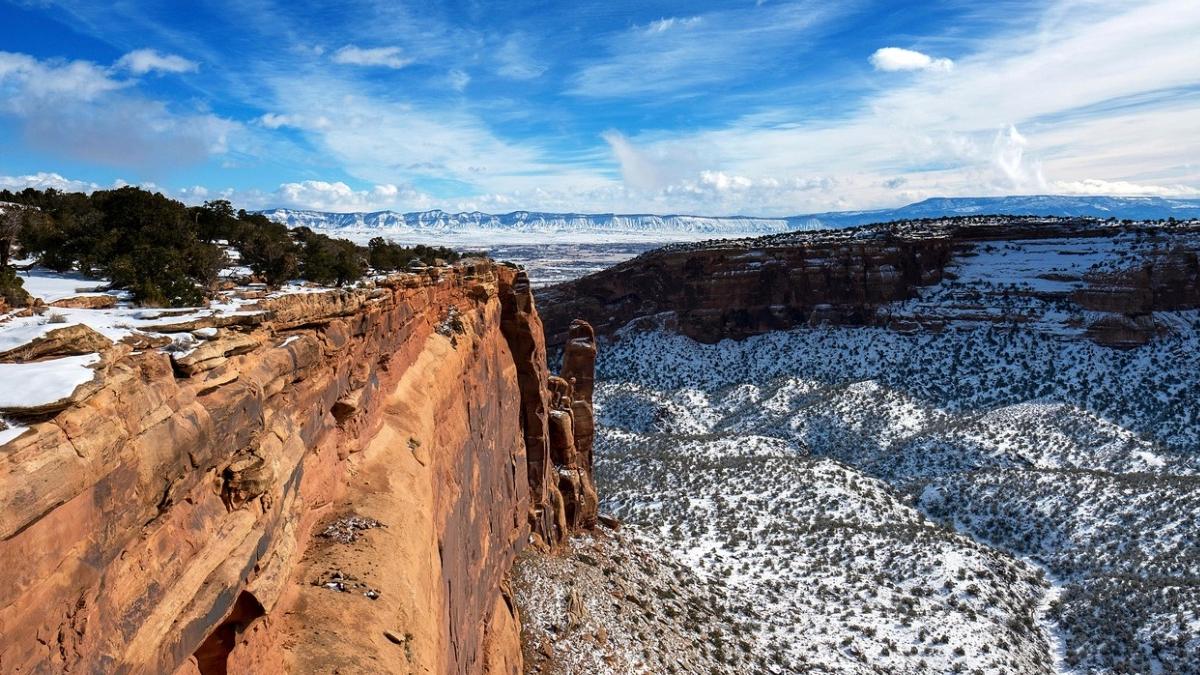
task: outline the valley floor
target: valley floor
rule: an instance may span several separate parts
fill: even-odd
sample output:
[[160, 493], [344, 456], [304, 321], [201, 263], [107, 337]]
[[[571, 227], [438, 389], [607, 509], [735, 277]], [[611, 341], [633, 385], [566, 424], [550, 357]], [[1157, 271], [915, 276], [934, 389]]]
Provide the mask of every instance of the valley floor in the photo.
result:
[[965, 326], [911, 335], [873, 328], [823, 328], [771, 333], [739, 342], [703, 345], [664, 331], [624, 331], [601, 349], [597, 394], [597, 479], [605, 507], [650, 539], [724, 606], [753, 655], [765, 658], [738, 672], [941, 673], [1200, 673], [1200, 464], [1196, 454], [1200, 424], [1200, 320], [1195, 313], [1177, 313], [1174, 332], [1137, 350], [1119, 351], [1049, 333], [995, 326]]

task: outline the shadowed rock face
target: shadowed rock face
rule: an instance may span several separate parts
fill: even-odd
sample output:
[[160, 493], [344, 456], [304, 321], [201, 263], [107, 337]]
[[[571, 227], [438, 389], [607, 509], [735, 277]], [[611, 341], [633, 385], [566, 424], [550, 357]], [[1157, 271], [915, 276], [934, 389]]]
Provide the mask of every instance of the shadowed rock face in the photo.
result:
[[[988, 217], [899, 223], [842, 230], [781, 235], [665, 247], [603, 271], [543, 290], [547, 343], [554, 347], [569, 344], [572, 321], [581, 316], [606, 336], [639, 318], [664, 315], [665, 325], [700, 342], [739, 339], [769, 331], [822, 324], [887, 326], [911, 330], [924, 326], [939, 329], [957, 317], [928, 312], [914, 320], [900, 320], [881, 308], [917, 296], [920, 289], [957, 278], [949, 271], [982, 248], [1043, 240], [1100, 241], [1133, 236], [1152, 243], [1130, 263], [1074, 278], [1074, 289], [1037, 293], [1043, 299], [1070, 302], [1079, 311], [1103, 312], [1108, 315], [1093, 317], [1084, 334], [1099, 343], [1117, 347], [1135, 347], [1163, 330], [1150, 316], [1153, 312], [1200, 308], [1200, 266], [1197, 262], [1197, 227], [1192, 225], [1152, 228], [1119, 225], [1104, 221], [1010, 217]], [[973, 318], [989, 321], [1026, 320], [982, 311]]]
[[656, 251], [619, 266], [543, 291], [555, 306], [545, 313], [548, 340], [555, 345], [568, 343], [570, 322], [577, 316], [585, 318], [605, 335], [640, 317], [673, 311], [678, 331], [701, 342], [715, 342], [725, 338], [739, 339], [760, 333], [820, 321], [849, 324], [869, 323], [878, 305], [911, 297], [916, 286], [936, 283], [950, 257], [951, 242], [942, 239], [914, 242], [882, 240], [864, 243], [822, 242], [809, 245], [771, 245], [748, 247], [736, 242], [691, 249], [679, 248]]
[[[262, 314], [226, 326], [200, 350], [174, 360], [158, 350], [106, 344], [94, 383], [76, 393], [67, 408], [31, 422], [31, 430], [0, 447], [0, 559], [8, 573], [0, 597], [0, 672], [220, 673], [321, 672], [512, 672], [520, 667], [519, 623], [502, 583], [517, 552], [530, 541], [553, 549], [575, 528], [589, 527], [596, 517], [591, 473], [590, 402], [558, 384], [552, 396], [540, 320], [523, 273], [482, 261], [391, 278], [374, 289], [295, 295], [264, 301]], [[316, 527], [350, 511], [383, 524], [351, 545], [311, 535]], [[360, 585], [345, 593], [321, 585], [334, 571]], [[590, 362], [572, 360], [576, 381], [591, 379]], [[552, 416], [565, 416], [568, 433], [550, 427]]]

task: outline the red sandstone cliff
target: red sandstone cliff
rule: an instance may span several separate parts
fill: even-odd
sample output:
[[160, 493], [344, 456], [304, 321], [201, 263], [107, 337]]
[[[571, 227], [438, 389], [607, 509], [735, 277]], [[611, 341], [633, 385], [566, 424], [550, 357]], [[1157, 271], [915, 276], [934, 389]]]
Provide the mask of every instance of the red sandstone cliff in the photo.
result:
[[574, 316], [586, 317], [600, 333], [610, 333], [636, 318], [672, 311], [680, 332], [705, 343], [727, 338], [739, 339], [762, 332], [818, 322], [860, 324], [872, 322], [875, 308], [884, 303], [911, 297], [917, 286], [936, 283], [950, 258], [952, 242], [941, 239], [914, 241], [882, 240], [864, 242], [818, 241], [801, 245], [765, 243], [751, 248], [738, 240], [694, 248], [667, 248], [612, 268], [544, 291], [556, 305], [546, 311], [547, 336], [552, 345], [565, 343], [567, 327]]
[[[264, 314], [229, 319], [216, 339], [175, 360], [148, 344], [106, 346], [94, 381], [78, 390], [63, 410], [42, 412], [26, 433], [0, 447], [0, 556], [8, 575], [0, 591], [0, 673], [238, 673], [291, 672], [520, 673], [519, 620], [506, 596], [504, 579], [517, 552], [528, 543], [552, 549], [573, 529], [594, 523], [596, 503], [590, 468], [591, 426], [590, 384], [595, 348], [582, 324], [561, 379], [549, 377], [540, 322], [524, 273], [487, 262], [393, 278], [374, 289], [291, 295], [263, 302]], [[77, 337], [6, 358], [41, 358], [79, 345]]]

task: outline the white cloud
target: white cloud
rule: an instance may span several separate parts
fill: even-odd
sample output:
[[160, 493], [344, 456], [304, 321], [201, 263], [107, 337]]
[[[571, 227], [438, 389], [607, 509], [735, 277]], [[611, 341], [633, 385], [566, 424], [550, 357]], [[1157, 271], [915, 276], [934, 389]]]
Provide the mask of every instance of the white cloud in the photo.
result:
[[0, 51], [0, 108], [20, 110], [37, 101], [55, 98], [65, 98], [88, 101], [93, 100], [106, 93], [115, 91], [129, 86], [130, 82], [113, 79], [107, 69], [87, 61], [42, 61], [25, 54]]
[[661, 147], [647, 151], [637, 147], [622, 134], [614, 130], [603, 132], [602, 137], [608, 144], [619, 164], [624, 184], [628, 188], [641, 191], [662, 189], [685, 177], [694, 158], [687, 154], [685, 148], [673, 147]]
[[0, 52], [0, 115], [16, 119], [22, 138], [32, 147], [76, 159], [114, 166], [148, 169], [158, 169], [196, 163], [227, 150], [230, 136], [238, 131], [240, 125], [205, 111], [174, 111], [161, 102], [139, 96], [131, 90], [134, 81], [114, 79], [111, 70], [87, 61], [38, 60], [29, 55]]
[[1183, 185], [1146, 185], [1138, 184], [1127, 181], [1108, 181], [1097, 179], [1085, 179], [1076, 181], [1056, 181], [1050, 186], [1053, 192], [1063, 194], [1129, 196], [1178, 197], [1200, 197], [1200, 188]]
[[355, 190], [345, 183], [309, 180], [281, 184], [273, 194], [256, 199], [266, 206], [274, 206], [305, 209], [348, 212], [353, 211], [369, 211], [400, 208], [420, 210], [429, 208], [432, 202], [428, 196], [416, 190], [391, 184], [378, 184], [367, 190]]
[[934, 58], [921, 52], [917, 51], [894, 47], [886, 47], [876, 50], [868, 59], [876, 70], [892, 72], [897, 71], [940, 71], [945, 72], [953, 69], [953, 61], [947, 58]]
[[261, 125], [270, 129], [277, 129], [289, 126], [298, 126], [295, 120], [292, 116], [274, 113], [267, 113], [258, 118], [258, 121]]
[[569, 186], [588, 191], [613, 180], [590, 165], [590, 158], [576, 163], [553, 155], [533, 142], [509, 141], [498, 136], [483, 119], [458, 101], [452, 104], [407, 99], [402, 91], [372, 94], [352, 83], [331, 76], [305, 77], [289, 76], [265, 80], [273, 114], [284, 116], [323, 157], [323, 161], [335, 163], [353, 178], [372, 184], [421, 185], [436, 185], [439, 193], [453, 200], [469, 194], [513, 194], [539, 188]]
[[1039, 191], [1045, 189], [1046, 183], [1039, 163], [1028, 161], [1024, 155], [1029, 141], [1011, 124], [1007, 129], [997, 132], [993, 142], [992, 160], [1008, 183], [1007, 187], [1017, 191]]
[[461, 92], [465, 90], [471, 79], [469, 74], [462, 70], [456, 69], [451, 69], [447, 75], [447, 82], [450, 88], [456, 91]]
[[71, 179], [53, 172], [40, 172], [35, 174], [15, 176], [0, 176], [0, 189], [18, 191], [30, 187], [42, 190], [52, 188], [59, 191], [91, 193], [97, 190], [110, 189], [133, 185], [177, 199], [188, 204], [197, 205], [211, 199], [230, 199], [236, 208], [259, 209], [277, 207], [347, 212], [391, 209], [410, 210], [424, 210], [434, 207], [434, 202], [428, 195], [409, 187], [390, 184], [379, 184], [366, 189], [355, 189], [343, 182], [330, 182], [314, 180], [283, 183], [272, 191], [227, 189], [216, 191], [200, 184], [172, 190], [151, 182], [131, 183], [118, 178], [107, 186], [88, 181]]
[[523, 80], [537, 79], [547, 70], [547, 66], [536, 59], [529, 52], [528, 46], [529, 38], [523, 34], [513, 34], [506, 39], [496, 51], [494, 55], [498, 65], [496, 72], [502, 76], [512, 79]]
[[677, 17], [663, 18], [652, 22], [644, 27], [644, 32], [648, 35], [652, 35], [665, 32], [674, 28], [685, 28], [697, 25], [704, 19], [699, 16], [692, 16], [683, 18]]
[[685, 19], [663, 19], [644, 26], [636, 26], [609, 36], [607, 53], [592, 59], [572, 78], [570, 93], [593, 98], [617, 98], [682, 93], [693, 94], [721, 84], [759, 76], [781, 58], [796, 58], [812, 44], [814, 34], [826, 27], [835, 16], [846, 10], [835, 3], [799, 2], [721, 10]]
[[35, 174], [16, 176], [0, 176], [0, 188], [17, 191], [32, 187], [40, 190], [53, 189], [65, 192], [82, 192], [89, 193], [102, 188], [98, 183], [69, 179], [57, 173], [49, 172], [39, 172]]
[[194, 72], [198, 70], [198, 64], [183, 57], [172, 54], [164, 54], [152, 49], [138, 49], [125, 54], [116, 62], [115, 67], [126, 70], [135, 75], [142, 75], [153, 72], [168, 73], [179, 73]]
[[413, 63], [413, 59], [404, 57], [400, 47], [361, 48], [354, 45], [346, 45], [333, 54], [332, 59], [335, 63], [351, 65], [385, 67], [395, 69], [403, 68]]

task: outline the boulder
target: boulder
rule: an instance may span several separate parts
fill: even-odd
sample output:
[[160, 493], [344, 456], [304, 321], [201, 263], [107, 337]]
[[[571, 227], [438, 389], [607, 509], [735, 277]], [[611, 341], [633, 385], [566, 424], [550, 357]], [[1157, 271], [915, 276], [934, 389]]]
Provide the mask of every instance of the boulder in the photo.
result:
[[112, 346], [113, 342], [87, 325], [75, 324], [52, 329], [27, 343], [16, 348], [0, 353], [0, 363], [14, 363], [100, 352]]

